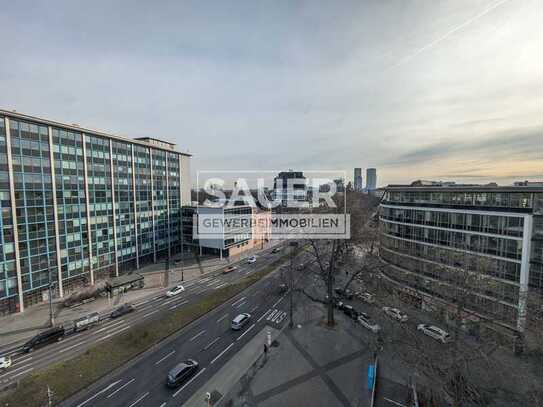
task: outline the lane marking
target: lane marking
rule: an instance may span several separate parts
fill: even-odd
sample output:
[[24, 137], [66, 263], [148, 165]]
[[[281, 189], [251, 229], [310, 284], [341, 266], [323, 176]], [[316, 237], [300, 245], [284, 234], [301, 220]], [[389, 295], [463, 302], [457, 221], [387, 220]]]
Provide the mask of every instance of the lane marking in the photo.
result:
[[171, 310], [175, 309], [181, 306], [182, 305], [189, 303], [189, 300], [184, 300], [186, 301], [183, 301], [168, 308]]
[[179, 298], [173, 298], [163, 303], [162, 304], [162, 305], [166, 305], [176, 301]]
[[95, 332], [95, 333], [99, 333], [104, 331], [117, 325], [119, 325], [125, 323], [125, 321], [123, 320], [116, 322], [102, 328], [96, 331]]
[[106, 398], [110, 398], [111, 397], [124, 388], [136, 380], [134, 377], [133, 379], [132, 379], [123, 385], [112, 393], [107, 396]]
[[207, 369], [205, 368], [204, 368], [201, 370], [194, 376], [183, 386], [175, 393], [174, 393], [173, 397], [175, 397], [184, 389], [189, 385], [201, 374]]
[[18, 376], [22, 375], [31, 371], [35, 369], [33, 367], [18, 373], [12, 376], [12, 378], [14, 378]]
[[149, 392], [146, 393], [142, 396], [139, 398], [134, 402], [127, 407], [132, 407], [138, 403], [142, 400], [149, 395]]
[[238, 341], [245, 335], [254, 328], [256, 324], [251, 325], [244, 333], [243, 333], [238, 337], [236, 341]]
[[227, 317], [228, 317], [228, 314], [223, 315], [221, 318], [220, 317], [217, 321], [217, 323], [221, 322], [223, 320]]
[[163, 361], [167, 358], [175, 353], [175, 350], [172, 350], [172, 351], [159, 360], [155, 363], [155, 367], [157, 365]]
[[203, 330], [190, 339], [190, 343], [191, 342], [206, 332], [207, 331]]
[[146, 317], [151, 315], [159, 311], [159, 309], [157, 309], [155, 310], [150, 312], [142, 316], [142, 318], [146, 318]]
[[241, 298], [235, 302], [230, 305], [234, 306], [238, 303], [246, 299], [246, 297], [243, 297]]
[[158, 407], [162, 407], [166, 406], [166, 404], [168, 403], [164, 402]]
[[85, 343], [86, 341], [84, 340], [79, 342], [78, 342], [73, 345], [69, 346], [69, 347], [58, 350], [58, 353], [62, 353], [72, 349], [80, 345]]
[[256, 311], [259, 307], [259, 305], [257, 305], [251, 309], [251, 313], [252, 312]]
[[119, 380], [113, 383], [112, 383], [108, 386], [99, 392], [95, 394], [91, 397], [83, 402], [77, 405], [76, 407], [81, 407], [88, 403], [94, 399], [101, 394], [107, 391], [122, 381], [123, 380]]
[[217, 338], [207, 345], [206, 346], [203, 350], [207, 350], [214, 344], [221, 339], [219, 338], [221, 337], [217, 337]]
[[131, 326], [129, 325], [119, 330], [108, 334], [96, 340], [97, 341], [99, 341], [104, 340], [117, 334], [125, 330], [130, 328]]
[[276, 307], [284, 298], [284, 295], [272, 305], [272, 307]]
[[211, 365], [212, 364], [217, 360], [233, 346], [234, 346], [234, 342], [232, 343], [218, 355], [211, 361]]
[[267, 316], [267, 315], [271, 310], [272, 309], [268, 309], [257, 321], [257, 322], [261, 322], [261, 320]]
[[[21, 366], [21, 367], [14, 369], [12, 369], [5, 373], [1, 375], [0, 374], [0, 378], [2, 378], [22, 369], [25, 369], [29, 367], [27, 366]], [[12, 376], [15, 377], [16, 375]]]
[[268, 316], [266, 319], [268, 321], [270, 321], [276, 314], [279, 310], [278, 309], [274, 309]]
[[215, 289], [218, 289], [223, 287], [229, 284], [230, 283], [225, 283], [221, 284], [215, 287]]
[[26, 362], [32, 359], [32, 357], [31, 355], [27, 355], [13, 360], [13, 366], [17, 365], [19, 363]]
[[247, 301], [245, 301], [241, 303], [234, 308], [238, 309], [240, 308], [247, 303]]

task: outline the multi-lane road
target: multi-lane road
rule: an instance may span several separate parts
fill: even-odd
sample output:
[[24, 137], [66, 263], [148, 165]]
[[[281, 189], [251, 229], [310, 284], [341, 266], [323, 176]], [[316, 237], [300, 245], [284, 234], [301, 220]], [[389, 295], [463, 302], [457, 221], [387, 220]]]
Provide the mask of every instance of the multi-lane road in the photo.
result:
[[[257, 331], [257, 325], [263, 323], [273, 312], [274, 323], [283, 319], [272, 307], [278, 307], [281, 302], [277, 295], [277, 274], [259, 282], [178, 333], [157, 347], [154, 352], [146, 354], [143, 365], [138, 362], [143, 374], [148, 374], [156, 379], [161, 378], [163, 385], [168, 369], [185, 356], [200, 359], [204, 368], [206, 361], [210, 363], [210, 367], [202, 371], [200, 379], [204, 379], [206, 372], [212, 373], [221, 358], [226, 359], [228, 352], [233, 351], [251, 336], [251, 331]], [[88, 348], [129, 329], [136, 324], [158, 318], [165, 313], [171, 312], [195, 301], [212, 292], [265, 267], [283, 254], [273, 254], [270, 249], [260, 253], [256, 263], [251, 264], [241, 261], [234, 272], [223, 274], [221, 270], [212, 273], [200, 279], [184, 283], [185, 292], [169, 299], [162, 293], [150, 298], [135, 303], [136, 311], [117, 319], [107, 319], [97, 326], [86, 331], [68, 336], [61, 342], [52, 344], [28, 354], [22, 354], [17, 348], [6, 353], [11, 354], [13, 363], [10, 369], [0, 373], [0, 386], [2, 387], [35, 371], [79, 354]], [[124, 386], [122, 390], [114, 389], [116, 395], [109, 397], [110, 393], [104, 392], [104, 401], [97, 397], [89, 405], [124, 405], [118, 400], [111, 400], [116, 396], [120, 397], [130, 393], [131, 384], [137, 384], [134, 388], [141, 389], [141, 383], [135, 378], [130, 384], [119, 378], [119, 386]], [[231, 319], [240, 312], [248, 312], [254, 315], [253, 320], [239, 336], [243, 335], [239, 340], [229, 329]], [[145, 406], [144, 399], [154, 400], [159, 395], [149, 390], [147, 395], [138, 402]], [[192, 353], [198, 345], [202, 347], [201, 355]], [[218, 359], [213, 361], [220, 351], [230, 346]], [[163, 353], [162, 347], [171, 346], [171, 349]], [[214, 355], [209, 361], [203, 356]], [[177, 394], [175, 399], [181, 399], [181, 395]], [[269, 310], [268, 314], [262, 317]]]

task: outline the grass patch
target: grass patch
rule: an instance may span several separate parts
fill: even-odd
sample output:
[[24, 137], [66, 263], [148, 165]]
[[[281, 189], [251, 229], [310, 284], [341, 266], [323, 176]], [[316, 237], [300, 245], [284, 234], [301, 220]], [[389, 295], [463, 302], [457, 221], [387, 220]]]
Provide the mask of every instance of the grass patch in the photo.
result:
[[57, 403], [69, 397], [93, 383], [111, 371], [119, 367], [159, 342], [178, 331], [193, 321], [204, 315], [261, 279], [272, 271], [285, 261], [285, 256], [274, 261], [264, 269], [243, 278], [237, 282], [217, 290], [193, 304], [189, 304], [183, 308], [165, 315], [159, 319], [137, 325], [123, 333], [101, 342], [72, 359], [58, 363], [30, 375], [22, 379], [16, 389], [0, 398], [0, 405], [18, 407], [39, 407], [47, 405], [47, 385], [54, 394], [54, 402]]

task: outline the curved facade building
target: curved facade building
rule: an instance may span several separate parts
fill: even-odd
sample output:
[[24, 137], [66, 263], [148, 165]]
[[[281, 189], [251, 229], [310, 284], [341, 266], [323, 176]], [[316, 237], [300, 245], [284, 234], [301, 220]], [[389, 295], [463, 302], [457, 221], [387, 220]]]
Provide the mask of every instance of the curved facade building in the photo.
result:
[[398, 284], [423, 303], [427, 300], [440, 299], [447, 303], [457, 303], [462, 300], [466, 310], [473, 311], [474, 316], [488, 318], [516, 331], [523, 332], [532, 299], [539, 298], [543, 287], [543, 188], [522, 186], [508, 187], [486, 186], [467, 186], [451, 184], [420, 185], [416, 186], [388, 186], [380, 208], [381, 234], [380, 256], [385, 263], [384, 273], [386, 278]]

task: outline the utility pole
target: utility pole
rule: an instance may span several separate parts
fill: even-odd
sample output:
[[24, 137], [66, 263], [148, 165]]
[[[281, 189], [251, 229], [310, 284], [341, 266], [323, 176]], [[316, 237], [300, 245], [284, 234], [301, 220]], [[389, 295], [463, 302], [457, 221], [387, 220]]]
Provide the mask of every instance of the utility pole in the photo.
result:
[[293, 319], [293, 287], [294, 283], [293, 274], [293, 263], [294, 255], [295, 251], [298, 246], [298, 241], [293, 241], [288, 244], [291, 248], [290, 268], [289, 277], [289, 303], [290, 301], [289, 308], [289, 318], [290, 316], [289, 324], [289, 328], [293, 328], [294, 324]]
[[47, 386], [47, 391], [48, 403], [48, 407], [50, 407], [54, 404], [52, 404], [52, 399], [54, 394], [51, 390], [48, 384]]
[[53, 284], [52, 279], [52, 275], [51, 268], [49, 268], [48, 271], [49, 284], [48, 284], [49, 314], [49, 322], [51, 327], [55, 326], [54, 325], [54, 315], [52, 301], [52, 293], [53, 295], [52, 288]]

